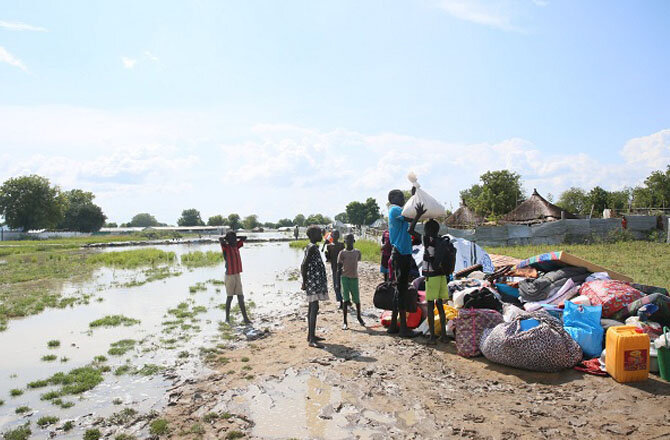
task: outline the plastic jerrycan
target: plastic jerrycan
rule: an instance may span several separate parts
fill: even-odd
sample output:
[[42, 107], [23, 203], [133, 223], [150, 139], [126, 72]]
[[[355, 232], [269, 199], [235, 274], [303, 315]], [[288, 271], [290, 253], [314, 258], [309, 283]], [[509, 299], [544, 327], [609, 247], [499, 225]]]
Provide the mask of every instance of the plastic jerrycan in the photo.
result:
[[650, 341], [649, 336], [640, 329], [634, 326], [617, 326], [608, 328], [606, 339], [606, 370], [616, 381], [621, 383], [642, 381], [647, 380], [649, 371], [649, 357]]

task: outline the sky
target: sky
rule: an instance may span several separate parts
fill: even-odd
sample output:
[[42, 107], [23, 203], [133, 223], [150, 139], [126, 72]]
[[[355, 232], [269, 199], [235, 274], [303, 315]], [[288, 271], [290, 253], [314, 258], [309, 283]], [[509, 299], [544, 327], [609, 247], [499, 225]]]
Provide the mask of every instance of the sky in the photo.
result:
[[183, 209], [198, 208], [204, 219], [217, 214], [257, 214], [263, 222], [310, 213], [338, 214], [351, 201], [375, 197], [383, 207], [390, 188], [409, 189], [408, 171], [415, 171], [423, 188], [451, 209], [458, 208], [460, 191], [472, 185], [487, 170], [511, 169], [521, 175], [525, 191], [557, 196], [570, 186], [616, 190], [641, 184], [650, 172], [670, 165], [670, 1], [495, 0], [239, 1], [212, 0], [72, 1], [2, 0], [0, 7], [0, 180], [32, 173], [43, 175], [64, 189], [79, 188], [93, 192], [110, 221], [125, 222], [138, 212], [150, 212], [163, 222], [174, 224]]

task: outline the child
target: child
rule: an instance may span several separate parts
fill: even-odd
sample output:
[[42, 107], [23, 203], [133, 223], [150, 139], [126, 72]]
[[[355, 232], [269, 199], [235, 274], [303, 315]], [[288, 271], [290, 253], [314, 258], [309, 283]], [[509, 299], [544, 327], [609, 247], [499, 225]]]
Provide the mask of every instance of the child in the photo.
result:
[[361, 261], [361, 252], [353, 247], [355, 242], [354, 234], [349, 234], [345, 237], [346, 249], [340, 252], [337, 262], [338, 264], [338, 271], [341, 275], [342, 293], [342, 297], [345, 305], [342, 307], [344, 320], [343, 330], [348, 329], [347, 316], [348, 307], [352, 298], [357, 310], [357, 319], [362, 326], [366, 326], [361, 317], [361, 309], [359, 293], [358, 266], [358, 262]]
[[340, 275], [338, 269], [338, 257], [340, 253], [345, 247], [343, 243], [339, 242], [340, 234], [339, 230], [334, 230], [332, 234], [333, 243], [327, 245], [325, 253], [326, 261], [331, 263], [331, 266], [333, 282], [336, 298], [339, 303], [339, 309], [342, 309], [343, 303], [341, 293]]
[[383, 275], [385, 282], [389, 281], [389, 260], [391, 256], [392, 246], [390, 242], [389, 235], [389, 231], [388, 229], [383, 232], [381, 240], [381, 256], [380, 271]]
[[328, 300], [327, 285], [327, 279], [324, 264], [321, 257], [317, 243], [319, 243], [322, 237], [321, 231], [318, 226], [313, 225], [308, 227], [306, 233], [310, 242], [305, 249], [305, 255], [301, 267], [303, 281], [302, 288], [306, 293], [306, 298], [309, 305], [308, 310], [308, 334], [307, 339], [310, 347], [323, 348], [319, 341], [324, 339], [315, 336], [316, 326], [316, 321], [319, 309], [319, 301]]
[[447, 279], [441, 268], [434, 266], [436, 243], [440, 227], [437, 221], [430, 219], [424, 226], [424, 252], [422, 272], [425, 277], [425, 283], [426, 299], [428, 303], [428, 320], [430, 332], [428, 343], [432, 345], [436, 343], [435, 333], [434, 312], [436, 302], [440, 319], [441, 331], [441, 340], [447, 341], [446, 330], [446, 322], [443, 301], [446, 302], [449, 298]]
[[237, 295], [239, 305], [245, 324], [252, 324], [247, 315], [241, 281], [242, 264], [239, 250], [242, 246], [247, 237], [243, 236], [237, 237], [235, 231], [229, 231], [225, 236], [219, 238], [226, 267], [225, 284], [227, 295], [225, 315], [226, 322], [230, 323], [230, 307], [234, 296]]

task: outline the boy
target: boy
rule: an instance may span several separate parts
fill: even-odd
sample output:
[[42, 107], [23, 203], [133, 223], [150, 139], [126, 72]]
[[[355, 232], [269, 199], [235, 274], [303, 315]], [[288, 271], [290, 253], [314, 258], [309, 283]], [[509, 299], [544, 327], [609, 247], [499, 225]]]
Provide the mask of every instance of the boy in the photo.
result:
[[342, 298], [344, 302], [342, 309], [344, 321], [343, 330], [348, 329], [347, 316], [348, 307], [352, 298], [355, 305], [356, 305], [358, 322], [363, 326], [366, 326], [361, 317], [361, 309], [359, 293], [358, 266], [358, 262], [361, 261], [361, 252], [353, 247], [355, 242], [353, 233], [345, 236], [346, 249], [340, 252], [337, 261], [338, 272], [341, 276]]
[[[416, 207], [417, 215], [410, 225], [409, 220], [402, 216], [402, 207], [405, 203], [404, 195], [401, 190], [396, 189], [389, 192], [388, 197], [389, 205], [389, 239], [392, 247], [391, 265], [394, 271], [394, 278], [397, 284], [396, 294], [393, 304], [391, 323], [387, 332], [391, 334], [399, 333], [400, 337], [409, 338], [416, 336], [414, 332], [407, 328], [406, 318], [408, 287], [412, 256], [412, 237], [415, 233], [414, 229], [419, 219], [426, 211], [421, 205]], [[400, 316], [400, 327], [398, 327], [398, 316]], [[411, 191], [415, 193], [415, 187]]]
[[339, 242], [340, 234], [339, 230], [335, 229], [332, 234], [333, 242], [327, 245], [325, 253], [326, 261], [331, 263], [331, 268], [334, 288], [336, 299], [339, 303], [339, 309], [343, 308], [343, 302], [341, 294], [341, 290], [340, 277], [338, 267], [338, 257], [340, 253], [345, 247], [343, 243]]
[[432, 219], [425, 223], [424, 230], [424, 252], [422, 270], [425, 280], [426, 299], [428, 304], [428, 320], [430, 333], [428, 344], [432, 345], [436, 344], [435, 332], [434, 313], [435, 303], [437, 303], [438, 312], [440, 317], [441, 335], [442, 341], [447, 341], [445, 312], [442, 304], [449, 299], [449, 294], [446, 276], [440, 267], [435, 267], [435, 254], [439, 231], [440, 227], [437, 221]]
[[239, 250], [242, 246], [247, 237], [243, 236], [237, 237], [235, 232], [229, 231], [225, 236], [219, 238], [226, 267], [225, 284], [227, 295], [225, 314], [226, 322], [230, 323], [230, 308], [233, 300], [233, 296], [237, 296], [240, 309], [245, 324], [252, 324], [247, 315], [241, 281], [242, 264]]

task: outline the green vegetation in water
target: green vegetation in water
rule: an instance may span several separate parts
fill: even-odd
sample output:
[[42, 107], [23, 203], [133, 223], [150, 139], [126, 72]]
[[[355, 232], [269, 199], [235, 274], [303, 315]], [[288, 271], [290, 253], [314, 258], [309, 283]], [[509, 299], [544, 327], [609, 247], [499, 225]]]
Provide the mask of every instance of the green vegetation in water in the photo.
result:
[[28, 440], [32, 434], [30, 427], [30, 422], [26, 422], [23, 426], [7, 431], [3, 433], [3, 440]]
[[155, 420], [150, 423], [149, 430], [150, 434], [155, 435], [166, 435], [169, 431], [169, 427], [168, 422], [164, 419], [160, 418]]
[[55, 361], [57, 358], [57, 356], [52, 354], [48, 354], [50, 355], [45, 355], [41, 357], [41, 360], [47, 362]]
[[19, 396], [23, 394], [23, 390], [14, 388], [16, 389], [10, 389], [10, 396], [15, 397]]
[[36, 380], [38, 381], [34, 381], [27, 384], [27, 387], [33, 389], [45, 387], [49, 384], [48, 380]]
[[119, 356], [123, 355], [134, 348], [137, 341], [132, 339], [124, 339], [110, 344], [110, 349], [108, 350], [108, 354], [114, 356]]
[[67, 357], [61, 357], [60, 361], [61, 363], [65, 363], [69, 361], [70, 359]]
[[213, 285], [225, 285], [225, 281], [217, 279], [210, 279], [206, 282], [209, 283]]
[[115, 327], [123, 325], [124, 326], [130, 326], [138, 324], [142, 321], [130, 318], [120, 315], [109, 315], [100, 319], [93, 321], [88, 326], [92, 328], [101, 327]]
[[103, 363], [107, 361], [108, 359], [103, 355], [99, 355], [94, 357], [94, 361], [98, 363]]
[[120, 411], [113, 414], [107, 418], [107, 422], [108, 422], [114, 425], [124, 425], [132, 421], [133, 417], [137, 416], [137, 411], [132, 408], [125, 408]]
[[130, 365], [123, 365], [118, 367], [114, 370], [114, 375], [119, 376], [134, 372], [134, 368]]
[[199, 291], [206, 291], [207, 289], [206, 285], [202, 282], [199, 282], [194, 285], [189, 287], [189, 292], [193, 294], [198, 292]]
[[164, 265], [174, 263], [176, 256], [174, 252], [168, 252], [153, 248], [140, 249], [114, 252], [106, 252], [96, 253], [88, 259], [89, 264], [100, 265], [117, 268], [126, 269], [133, 269], [138, 267]]
[[642, 241], [622, 241], [613, 243], [516, 246], [502, 247], [486, 247], [487, 253], [505, 255], [522, 259], [549, 252], [562, 250], [591, 262], [631, 277], [638, 283], [662, 287], [670, 289], [670, 273], [667, 269], [670, 258], [670, 248], [667, 244]]
[[0, 406], [4, 405], [5, 401], [4, 403], [4, 400], [0, 399]]
[[138, 374], [144, 376], [152, 376], [162, 372], [165, 368], [161, 366], [153, 364], [145, 364], [141, 369], [137, 370], [134, 374]]
[[87, 366], [74, 369], [67, 373], [60, 372], [55, 374], [46, 380], [51, 385], [60, 385], [59, 389], [45, 393], [41, 397], [42, 400], [51, 400], [59, 398], [66, 395], [76, 395], [92, 389], [104, 380], [101, 370], [92, 366]]
[[189, 268], [193, 268], [209, 266], [214, 266], [222, 263], [223, 260], [221, 252], [211, 251], [201, 252], [200, 250], [181, 255], [181, 264]]
[[47, 344], [48, 348], [55, 348], [60, 347], [61, 344], [59, 340], [49, 340]]
[[117, 434], [114, 438], [114, 440], [136, 440], [136, 437], [125, 433], [120, 433], [122, 434]]
[[226, 435], [225, 439], [228, 440], [232, 440], [239, 439], [244, 437], [244, 433], [235, 430], [233, 431], [229, 431]]
[[74, 427], [74, 422], [70, 420], [68, 421], [67, 421], [63, 424], [62, 428], [64, 432], [68, 432], [72, 430]]
[[23, 414], [27, 413], [31, 411], [31, 408], [27, 406], [20, 406], [15, 409], [15, 413], [18, 414]]
[[178, 358], [181, 359], [188, 358], [190, 355], [188, 351], [180, 351], [178, 355]]
[[122, 399], [118, 398], [116, 398], [112, 400], [112, 404], [117, 405], [121, 405], [123, 403]]
[[84, 434], [83, 436], [83, 440], [98, 440], [100, 439], [102, 435], [99, 429], [87, 429]]
[[59, 418], [55, 416], [43, 416], [38, 419], [36, 423], [39, 427], [44, 428], [48, 426], [52, 425], [58, 422]]
[[167, 266], [157, 266], [159, 267], [154, 267], [141, 271], [145, 278], [142, 280], [135, 279], [123, 284], [124, 287], [132, 287], [141, 286], [148, 283], [155, 281], [166, 279], [166, 278], [180, 276], [183, 272], [176, 270], [174, 270]]
[[56, 398], [56, 399], [51, 400], [51, 403], [56, 406], [58, 406], [63, 409], [71, 408], [71, 407], [75, 406], [74, 402], [69, 401], [65, 401], [60, 398]]

